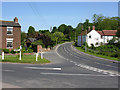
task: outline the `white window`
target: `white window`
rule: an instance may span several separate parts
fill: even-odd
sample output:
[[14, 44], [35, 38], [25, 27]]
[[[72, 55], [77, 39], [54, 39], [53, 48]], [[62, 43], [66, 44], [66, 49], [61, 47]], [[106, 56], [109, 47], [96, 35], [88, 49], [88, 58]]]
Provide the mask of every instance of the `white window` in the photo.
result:
[[13, 38], [7, 38], [6, 40], [7, 48], [13, 48]]
[[7, 27], [7, 35], [13, 35], [13, 27]]

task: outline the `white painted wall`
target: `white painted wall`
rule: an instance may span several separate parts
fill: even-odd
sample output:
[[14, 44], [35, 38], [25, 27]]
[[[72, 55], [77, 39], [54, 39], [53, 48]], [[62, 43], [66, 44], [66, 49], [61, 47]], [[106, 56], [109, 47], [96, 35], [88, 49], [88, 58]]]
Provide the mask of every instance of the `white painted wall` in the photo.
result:
[[[87, 40], [88, 46], [92, 46], [90, 45], [92, 44], [96, 47], [101, 45], [101, 42], [103, 42], [103, 39], [101, 39], [101, 36], [97, 31], [93, 30], [87, 34]], [[95, 44], [98, 43], [98, 45]], [[91, 39], [90, 37], [91, 35]]]
[[[87, 38], [86, 36], [82, 36], [83, 38], [82, 39], [84, 45], [84, 42], [88, 42], [87, 43], [90, 48], [91, 44], [92, 44], [96, 47], [100, 46], [102, 44], [100, 43], [105, 44], [109, 42], [109, 41], [113, 39], [113, 36], [102, 36], [101, 38], [101, 36], [97, 31], [93, 30], [87, 34]], [[79, 36], [78, 37], [78, 46], [81, 46], [81, 36]], [[90, 37], [91, 35], [91, 39]], [[97, 44], [98, 42], [98, 46]]]
[[112, 37], [114, 36], [103, 36], [103, 40], [104, 38], [103, 43], [107, 43], [114, 38]]

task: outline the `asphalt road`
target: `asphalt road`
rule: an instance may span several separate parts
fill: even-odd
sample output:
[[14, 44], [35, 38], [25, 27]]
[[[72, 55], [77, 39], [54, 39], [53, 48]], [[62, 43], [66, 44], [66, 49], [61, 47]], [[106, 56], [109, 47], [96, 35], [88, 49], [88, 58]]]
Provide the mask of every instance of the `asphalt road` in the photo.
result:
[[2, 83], [3, 88], [118, 88], [118, 63], [113, 63], [108, 61], [95, 58], [82, 54], [80, 54], [74, 50], [73, 49], [71, 46], [72, 43], [66, 43], [62, 45], [60, 45], [54, 50], [44, 54], [44, 57], [50, 60], [51, 60], [52, 63], [50, 64], [46, 64], [42, 65], [38, 64], [11, 64], [7, 63], [2, 64]]

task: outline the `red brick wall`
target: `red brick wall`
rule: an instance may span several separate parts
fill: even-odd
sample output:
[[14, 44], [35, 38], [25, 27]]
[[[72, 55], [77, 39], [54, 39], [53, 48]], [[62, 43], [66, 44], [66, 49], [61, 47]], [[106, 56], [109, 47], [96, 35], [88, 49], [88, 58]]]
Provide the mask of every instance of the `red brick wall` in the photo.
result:
[[14, 49], [20, 47], [21, 43], [21, 28], [19, 27], [14, 27], [13, 30], [13, 37], [14, 41], [13, 39], [13, 45]]
[[7, 31], [7, 27], [2, 27], [2, 48], [6, 48], [6, 43]]
[[21, 43], [21, 28], [19, 27], [13, 27], [13, 35], [7, 35], [7, 27], [2, 27], [2, 48], [6, 48], [6, 38], [13, 38], [13, 49], [20, 47]]

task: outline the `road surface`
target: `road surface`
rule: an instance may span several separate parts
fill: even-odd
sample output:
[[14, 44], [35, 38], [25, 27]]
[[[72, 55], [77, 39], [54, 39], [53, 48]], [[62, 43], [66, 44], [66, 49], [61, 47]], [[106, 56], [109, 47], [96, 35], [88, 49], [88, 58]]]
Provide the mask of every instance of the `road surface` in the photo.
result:
[[118, 88], [118, 63], [114, 63], [96, 58], [91, 57], [77, 52], [71, 47], [72, 43], [67, 43], [60, 45], [54, 50], [44, 54], [44, 57], [50, 60], [51, 60], [52, 63], [48, 64], [40, 65], [42, 64], [14, 64], [6, 63], [2, 64], [2, 78], [3, 88]]

